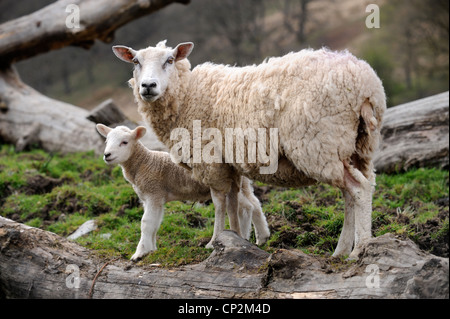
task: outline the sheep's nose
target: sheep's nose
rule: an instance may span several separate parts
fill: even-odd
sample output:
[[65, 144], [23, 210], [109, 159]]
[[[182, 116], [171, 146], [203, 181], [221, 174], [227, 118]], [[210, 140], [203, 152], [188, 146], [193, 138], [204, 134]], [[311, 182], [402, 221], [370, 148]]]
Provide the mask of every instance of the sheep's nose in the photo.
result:
[[141, 85], [143, 88], [150, 89], [155, 88], [157, 87], [157, 83], [153, 81], [148, 81], [150, 82], [142, 82]]
[[104, 156], [105, 159], [109, 158], [111, 155], [111, 153], [105, 153]]

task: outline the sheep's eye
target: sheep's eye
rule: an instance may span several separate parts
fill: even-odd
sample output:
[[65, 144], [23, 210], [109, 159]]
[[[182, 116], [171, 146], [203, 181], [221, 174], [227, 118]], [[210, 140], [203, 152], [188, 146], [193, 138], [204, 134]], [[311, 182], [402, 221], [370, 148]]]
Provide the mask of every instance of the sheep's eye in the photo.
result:
[[173, 63], [175, 59], [173, 57], [169, 57], [166, 62], [166, 63], [170, 64], [174, 64]]
[[139, 65], [140, 64], [138, 60], [139, 59], [134, 58], [132, 61], [135, 65]]
[[129, 143], [127, 141], [123, 141], [119, 144], [121, 145], [119, 146], [126, 145]]

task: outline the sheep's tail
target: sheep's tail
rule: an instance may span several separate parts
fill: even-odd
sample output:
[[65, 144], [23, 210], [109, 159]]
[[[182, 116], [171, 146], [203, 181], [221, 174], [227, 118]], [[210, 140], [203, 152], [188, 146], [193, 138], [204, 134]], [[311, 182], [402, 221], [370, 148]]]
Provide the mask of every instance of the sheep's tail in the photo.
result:
[[373, 172], [373, 167], [372, 160], [373, 154], [378, 147], [380, 138], [381, 125], [384, 108], [377, 109], [367, 98], [361, 106], [360, 115], [360, 122], [358, 128], [358, 133], [356, 141], [356, 151], [352, 157], [352, 164], [367, 177]]

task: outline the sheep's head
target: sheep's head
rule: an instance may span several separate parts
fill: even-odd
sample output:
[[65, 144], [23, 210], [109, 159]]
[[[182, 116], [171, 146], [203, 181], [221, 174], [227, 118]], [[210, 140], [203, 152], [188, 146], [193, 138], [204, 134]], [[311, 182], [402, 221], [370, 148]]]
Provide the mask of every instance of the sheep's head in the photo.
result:
[[156, 46], [136, 51], [131, 48], [123, 46], [114, 46], [113, 51], [118, 58], [124, 61], [135, 65], [133, 75], [135, 80], [131, 82], [135, 87], [135, 92], [139, 92], [139, 96], [143, 101], [150, 102], [154, 102], [163, 96], [170, 83], [174, 81], [173, 78], [177, 74], [176, 63], [188, 57], [194, 46], [192, 42], [178, 44], [174, 49], [165, 46], [165, 41], [161, 41]]
[[113, 129], [109, 127], [102, 124], [97, 124], [96, 128], [99, 133], [106, 138], [106, 145], [103, 158], [106, 163], [111, 165], [115, 164], [119, 164], [123, 163], [129, 159], [133, 151], [134, 147], [138, 140], [144, 136], [146, 132], [145, 127], [140, 126], [133, 130], [131, 130], [124, 126], [119, 126]]

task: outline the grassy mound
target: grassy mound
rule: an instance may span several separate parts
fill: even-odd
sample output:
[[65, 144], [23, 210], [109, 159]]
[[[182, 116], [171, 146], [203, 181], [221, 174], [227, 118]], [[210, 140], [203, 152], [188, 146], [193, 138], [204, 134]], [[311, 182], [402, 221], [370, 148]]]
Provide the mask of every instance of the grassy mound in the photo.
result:
[[[38, 149], [26, 152], [16, 153], [11, 145], [0, 145], [0, 215], [36, 227], [51, 231], [63, 236], [68, 236], [87, 220], [97, 219], [97, 230], [76, 241], [82, 245], [95, 250], [104, 257], [121, 256], [129, 259], [136, 248], [140, 235], [140, 221], [143, 211], [138, 198], [130, 185], [124, 180], [120, 167], [108, 167], [100, 158], [89, 152], [66, 155], [50, 154]], [[390, 232], [404, 238], [410, 238], [423, 249], [437, 255], [448, 257], [449, 209], [449, 172], [436, 169], [415, 169], [402, 174], [377, 176], [377, 187], [373, 203], [373, 234], [377, 236]], [[326, 256], [331, 254], [336, 246], [344, 218], [344, 203], [340, 191], [327, 185], [318, 185], [302, 189], [285, 189], [265, 185], [255, 182], [255, 191], [262, 203], [271, 231], [271, 238], [261, 249], [272, 252], [279, 248], [291, 248], [300, 249], [308, 253]], [[199, 204], [176, 202], [166, 203], [164, 220], [158, 233], [158, 251], [142, 259], [144, 264], [157, 263], [167, 267], [199, 262], [209, 256], [211, 250], [204, 248], [213, 234], [214, 208], [213, 203]]]

